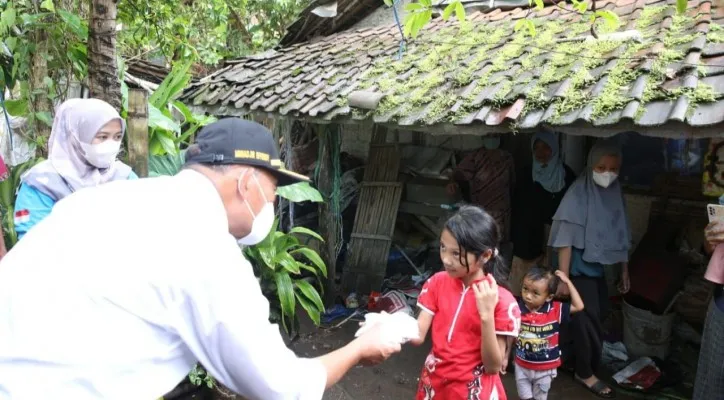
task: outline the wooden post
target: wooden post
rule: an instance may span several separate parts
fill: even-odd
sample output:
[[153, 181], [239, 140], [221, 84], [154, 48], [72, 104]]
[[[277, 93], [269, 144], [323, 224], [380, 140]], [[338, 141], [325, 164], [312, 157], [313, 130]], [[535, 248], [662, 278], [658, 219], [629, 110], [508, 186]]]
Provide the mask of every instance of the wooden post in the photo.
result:
[[337, 254], [336, 250], [340, 239], [340, 227], [338, 221], [340, 216], [331, 202], [333, 200], [329, 196], [332, 192], [334, 183], [333, 152], [331, 147], [332, 143], [339, 143], [339, 141], [332, 141], [332, 135], [340, 135], [338, 126], [330, 125], [328, 126], [317, 126], [317, 130], [321, 148], [319, 156], [319, 175], [317, 183], [318, 189], [326, 199], [319, 206], [319, 233], [326, 240], [322, 246], [320, 254], [327, 267], [327, 279], [325, 283], [325, 306], [333, 306], [336, 294], [334, 285], [336, 277], [336, 264]]
[[129, 94], [128, 117], [127, 121], [128, 125], [127, 133], [128, 137], [127, 144], [128, 142], [129, 163], [135, 172], [139, 177], [143, 178], [148, 176], [148, 155], [149, 143], [148, 120], [148, 93], [142, 89], [130, 89]]

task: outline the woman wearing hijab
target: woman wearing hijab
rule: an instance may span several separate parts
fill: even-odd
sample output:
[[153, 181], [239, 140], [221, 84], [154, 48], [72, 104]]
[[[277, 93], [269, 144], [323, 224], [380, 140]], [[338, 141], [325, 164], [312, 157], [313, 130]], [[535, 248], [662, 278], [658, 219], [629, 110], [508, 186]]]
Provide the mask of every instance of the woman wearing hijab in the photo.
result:
[[115, 180], [138, 179], [129, 166], [116, 160], [125, 130], [125, 124], [118, 112], [109, 104], [99, 99], [71, 99], [61, 104], [57, 110], [48, 144], [49, 158], [31, 169], [23, 176], [15, 204], [15, 228], [19, 239], [49, 214], [54, 205], [63, 198], [80, 189], [95, 186]]
[[541, 261], [546, 243], [545, 226], [552, 224], [552, 218], [561, 202], [566, 191], [576, 179], [575, 174], [571, 168], [564, 164], [560, 156], [559, 143], [559, 138], [556, 133], [544, 131], [535, 134], [531, 141], [533, 156], [532, 165], [528, 165], [524, 168], [522, 173], [516, 174], [519, 178], [514, 192], [512, 224], [513, 259], [510, 277], [510, 284], [514, 295], [520, 296], [522, 279], [530, 269]]
[[[549, 244], [558, 251], [558, 268], [569, 277], [580, 294], [585, 305], [585, 311], [572, 317], [570, 326], [575, 358], [575, 379], [599, 397], [611, 399], [614, 395], [613, 390], [597, 378], [595, 373], [600, 363], [602, 352], [602, 335], [601, 322], [609, 310], [608, 288], [605, 276], [606, 270], [620, 264], [622, 269], [619, 291], [625, 294], [629, 289], [628, 261], [631, 237], [621, 185], [617, 179], [622, 160], [622, 153], [617, 144], [610, 140], [601, 140], [594, 145], [589, 154], [586, 170], [573, 184], [565, 195], [553, 219]], [[557, 294], [565, 296], [569, 293], [564, 285], [559, 285]]]

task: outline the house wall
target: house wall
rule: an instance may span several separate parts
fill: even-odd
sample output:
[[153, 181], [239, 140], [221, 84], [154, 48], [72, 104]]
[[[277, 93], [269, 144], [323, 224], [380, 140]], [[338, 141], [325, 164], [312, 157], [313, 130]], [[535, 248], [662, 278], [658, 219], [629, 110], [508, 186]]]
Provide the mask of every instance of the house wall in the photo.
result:
[[[394, 142], [402, 144], [413, 144], [431, 147], [438, 147], [453, 150], [460, 151], [477, 149], [483, 145], [482, 136], [462, 135], [453, 136], [445, 135], [433, 135], [429, 134], [403, 130], [395, 130], [393, 129], [388, 131], [387, 138], [387, 142]], [[372, 132], [371, 127], [364, 125], [343, 125], [342, 130], [341, 151], [346, 152], [354, 156], [366, 161], [368, 155]]]
[[[386, 25], [394, 24], [395, 22], [393, 11], [392, 9], [386, 6], [382, 5], [371, 14], [361, 21], [353, 26], [350, 30], [355, 30]], [[400, 0], [397, 9], [401, 24], [406, 14], [404, 10], [406, 5], [413, 2], [412, 0]]]

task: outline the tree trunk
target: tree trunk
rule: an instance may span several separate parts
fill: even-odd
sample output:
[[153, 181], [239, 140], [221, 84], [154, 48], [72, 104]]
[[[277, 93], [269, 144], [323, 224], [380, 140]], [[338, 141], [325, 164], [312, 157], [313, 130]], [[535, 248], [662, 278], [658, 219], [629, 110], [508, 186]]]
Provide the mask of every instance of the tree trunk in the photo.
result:
[[[46, 123], [37, 118], [38, 113], [49, 113], [52, 117], [53, 109], [47, 90], [47, 86], [44, 81], [48, 75], [48, 69], [47, 60], [49, 47], [47, 35], [44, 29], [40, 28], [32, 33], [33, 37], [33, 41], [36, 45], [35, 50], [32, 54], [31, 64], [32, 68], [29, 85], [31, 111], [35, 116], [33, 127], [35, 129], [36, 137], [49, 137], [51, 129]], [[48, 150], [44, 148], [38, 148], [39, 156], [45, 156]], [[35, 1], [36, 12], [40, 12], [40, 1]]]
[[89, 26], [89, 43], [88, 50], [89, 56], [88, 67], [90, 96], [98, 98], [107, 102], [120, 111], [122, 107], [122, 100], [116, 55], [116, 27], [117, 5], [114, 0], [93, 0], [91, 10]]

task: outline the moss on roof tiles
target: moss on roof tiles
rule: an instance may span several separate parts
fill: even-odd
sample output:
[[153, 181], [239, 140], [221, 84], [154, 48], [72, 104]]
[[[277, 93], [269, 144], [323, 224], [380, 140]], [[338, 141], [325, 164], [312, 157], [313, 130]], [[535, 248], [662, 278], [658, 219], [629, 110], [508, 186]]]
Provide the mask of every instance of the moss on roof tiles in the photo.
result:
[[[464, 23], [459, 26], [447, 26], [432, 34], [423, 35], [409, 46], [400, 61], [395, 56], [380, 60], [364, 75], [361, 87], [376, 87], [386, 95], [376, 113], [381, 116], [393, 113], [393, 119], [407, 117], [412, 110], [427, 106], [424, 123], [446, 119], [453, 122], [486, 105], [499, 109], [513, 103], [517, 98], [508, 96], [514, 84], [535, 83], [526, 94], [526, 104], [521, 117], [532, 111], [555, 106], [549, 122], [554, 122], [564, 115], [590, 104], [592, 108], [591, 120], [599, 119], [624, 108], [632, 99], [629, 94], [631, 84], [646, 71], [640, 68], [647, 57], [654, 60], [646, 82], [643, 103], [671, 98], [676, 95], [687, 95], [693, 104], [715, 100], [721, 96], [701, 82], [696, 88], [667, 92], [659, 87], [667, 78], [667, 67], [673, 62], [682, 61], [686, 55], [678, 48], [695, 40], [701, 34], [693, 31], [695, 19], [691, 17], [674, 15], [672, 6], [656, 6], [643, 9], [635, 24], [644, 34], [643, 43], [599, 40], [591, 41], [575, 40], [590, 31], [590, 22], [535, 21], [537, 34], [533, 40], [523, 31], [511, 34], [513, 21], [482, 24]], [[613, 59], [617, 61], [604, 74], [608, 76], [602, 90], [594, 96], [589, 89], [599, 77], [592, 77], [589, 72]], [[550, 98], [546, 96], [548, 85], [570, 79], [570, 84], [562, 95]], [[721, 26], [710, 30], [706, 41], [718, 43], [723, 40]], [[500, 88], [480, 104], [473, 104], [483, 92], [502, 84]], [[497, 73], [510, 70], [517, 64], [516, 76], [493, 76]], [[672, 19], [669, 29], [661, 33], [661, 24], [667, 16]], [[443, 93], [434, 88], [451, 82], [451, 88]], [[596, 27], [599, 34], [613, 32], [601, 24]], [[664, 43], [663, 51], [653, 54], [656, 43]], [[528, 72], [526, 80], [515, 80]], [[459, 104], [454, 113], [449, 107]], [[411, 71], [403, 80], [399, 76]]]
[[716, 43], [724, 43], [724, 29], [721, 25], [715, 24], [710, 24], [709, 31], [707, 34], [707, 42]]

